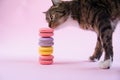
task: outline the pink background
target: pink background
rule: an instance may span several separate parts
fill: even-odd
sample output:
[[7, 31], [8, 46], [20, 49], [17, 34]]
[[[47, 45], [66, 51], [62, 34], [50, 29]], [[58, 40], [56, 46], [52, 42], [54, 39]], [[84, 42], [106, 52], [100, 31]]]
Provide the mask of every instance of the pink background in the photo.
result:
[[[88, 61], [88, 57], [93, 53], [95, 47], [96, 41], [96, 35], [95, 33], [90, 31], [86, 31], [79, 29], [79, 26], [76, 21], [69, 19], [67, 22], [60, 26], [60, 28], [55, 30], [54, 35], [54, 41], [55, 45], [53, 46], [54, 48], [54, 53], [53, 55], [55, 56], [54, 63], [53, 65], [45, 66], [39, 64], [38, 59], [39, 56], [38, 51], [38, 46], [39, 48], [38, 41], [39, 37], [38, 34], [39, 28], [43, 27], [47, 27], [47, 23], [46, 23], [44, 14], [42, 12], [46, 11], [52, 4], [51, 4], [50, 0], [0, 0], [0, 80], [46, 80], [50, 79], [51, 80], [60, 80], [58, 79], [65, 80], [97, 80], [120, 80], [120, 52], [119, 54], [120, 48], [120, 24], [117, 25], [117, 28], [115, 32], [113, 37], [114, 57], [114, 62], [111, 69], [109, 70], [103, 70], [99, 69], [98, 64], [98, 62], [94, 63], [92, 63]], [[102, 57], [101, 61], [103, 59], [103, 55]]]

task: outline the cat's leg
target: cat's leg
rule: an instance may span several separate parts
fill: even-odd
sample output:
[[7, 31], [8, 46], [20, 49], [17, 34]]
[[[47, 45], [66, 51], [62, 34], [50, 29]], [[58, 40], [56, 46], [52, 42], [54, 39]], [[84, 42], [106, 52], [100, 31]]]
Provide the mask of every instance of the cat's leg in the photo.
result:
[[95, 50], [92, 56], [91, 55], [89, 59], [91, 60], [89, 61], [94, 61], [92, 62], [99, 60], [101, 56], [103, 51], [100, 39], [100, 37], [98, 36], [96, 45]]
[[100, 24], [102, 25], [98, 27], [100, 27], [100, 35], [101, 37], [100, 38], [103, 48], [105, 52], [105, 54], [104, 61], [100, 62], [100, 68], [107, 69], [109, 69], [112, 63], [113, 59], [113, 50], [112, 41], [112, 37], [113, 31], [109, 20], [103, 20], [103, 22], [102, 20]]

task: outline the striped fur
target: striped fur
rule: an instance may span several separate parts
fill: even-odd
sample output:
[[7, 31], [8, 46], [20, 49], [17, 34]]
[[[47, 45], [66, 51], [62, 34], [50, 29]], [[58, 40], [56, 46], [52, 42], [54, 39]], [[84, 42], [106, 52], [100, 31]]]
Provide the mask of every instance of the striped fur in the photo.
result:
[[115, 29], [116, 25], [120, 19], [120, 0], [78, 0], [68, 1], [52, 0], [53, 4], [54, 5], [50, 7], [46, 13], [46, 19], [49, 24], [50, 29], [51, 28], [55, 28], [59, 26], [61, 24], [65, 22], [68, 18], [68, 16], [70, 16], [80, 24], [80, 28], [84, 29], [85, 30], [91, 30], [96, 32], [98, 37], [97, 40], [96, 46], [94, 54], [90, 57], [90, 60], [94, 61], [95, 59], [99, 60], [104, 50], [105, 54], [104, 62], [109, 61], [107, 66], [102, 68], [108, 69], [106, 68], [110, 68], [110, 61], [113, 61], [113, 50], [112, 39], [113, 33]]

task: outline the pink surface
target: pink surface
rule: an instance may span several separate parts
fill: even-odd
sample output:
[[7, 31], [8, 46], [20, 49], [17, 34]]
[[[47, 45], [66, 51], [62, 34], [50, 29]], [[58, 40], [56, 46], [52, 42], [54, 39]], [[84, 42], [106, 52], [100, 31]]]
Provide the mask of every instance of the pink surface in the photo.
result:
[[[46, 65], [40, 65], [38, 59], [39, 59], [38, 48], [39, 32], [39, 28], [43, 27], [47, 27], [47, 23], [46, 23], [44, 14], [42, 12], [46, 11], [49, 7], [51, 4], [50, 0], [42, 0], [44, 1], [38, 0], [0, 0], [0, 80], [53, 80], [120, 80], [120, 24], [116, 25], [118, 26], [115, 32], [113, 37], [114, 57], [114, 62], [111, 69], [109, 70], [105, 70], [99, 69], [98, 64], [98, 62], [94, 63], [92, 63], [87, 60], [89, 56], [93, 53], [95, 47], [96, 41], [96, 34], [92, 32], [79, 29], [76, 21], [69, 20], [64, 24], [60, 26], [60, 28], [55, 30], [54, 33], [54, 58], [55, 56], [54, 62], [56, 62], [52, 65], [44, 66]], [[102, 57], [101, 61], [103, 59], [103, 55]]]

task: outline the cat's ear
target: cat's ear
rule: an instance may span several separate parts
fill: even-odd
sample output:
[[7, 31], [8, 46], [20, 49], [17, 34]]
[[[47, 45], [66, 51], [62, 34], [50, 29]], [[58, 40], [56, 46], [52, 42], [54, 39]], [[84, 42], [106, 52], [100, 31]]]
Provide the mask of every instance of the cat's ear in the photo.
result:
[[51, 0], [53, 4], [54, 5], [55, 5], [61, 2], [61, 0]]

